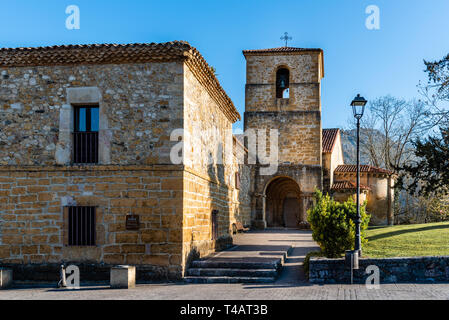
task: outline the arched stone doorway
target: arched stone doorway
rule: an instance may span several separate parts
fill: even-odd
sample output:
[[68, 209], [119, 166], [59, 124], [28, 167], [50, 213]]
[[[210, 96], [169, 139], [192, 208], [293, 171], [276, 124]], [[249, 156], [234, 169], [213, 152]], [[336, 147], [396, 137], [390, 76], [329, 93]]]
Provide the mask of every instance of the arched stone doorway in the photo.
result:
[[270, 181], [265, 190], [265, 216], [267, 227], [279, 227], [296, 228], [301, 220], [301, 212], [300, 189], [297, 183], [293, 179], [286, 177], [279, 177]]

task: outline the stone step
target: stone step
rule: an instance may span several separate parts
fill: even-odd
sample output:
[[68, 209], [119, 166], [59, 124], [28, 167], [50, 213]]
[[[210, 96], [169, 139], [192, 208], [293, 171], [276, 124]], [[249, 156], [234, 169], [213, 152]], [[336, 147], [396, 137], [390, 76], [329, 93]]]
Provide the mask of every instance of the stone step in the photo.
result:
[[217, 260], [219, 259], [204, 260], [200, 260], [192, 261], [190, 268], [201, 268], [212, 269], [216, 268], [221, 269], [274, 269], [279, 270], [282, 265], [282, 258], [272, 259], [268, 261], [250, 261], [246, 262], [238, 260], [231, 259]]
[[185, 282], [190, 283], [198, 284], [221, 283], [272, 283], [277, 279], [274, 277], [235, 277], [219, 276], [213, 277], [207, 276], [209, 277], [203, 276], [205, 277], [197, 276], [189, 276], [184, 278]]
[[269, 277], [278, 277], [278, 272], [275, 268], [265, 269], [242, 269], [220, 268], [189, 268], [187, 271], [188, 276], [200, 276], [215, 277], [219, 276], [220, 277], [224, 276], [229, 277], [262, 277], [260, 278]]

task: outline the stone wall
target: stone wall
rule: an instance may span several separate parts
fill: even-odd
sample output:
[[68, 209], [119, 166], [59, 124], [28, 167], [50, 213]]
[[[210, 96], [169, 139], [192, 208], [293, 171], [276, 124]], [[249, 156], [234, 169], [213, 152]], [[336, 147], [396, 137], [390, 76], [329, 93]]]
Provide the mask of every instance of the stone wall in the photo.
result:
[[[145, 278], [160, 277], [178, 278], [182, 276], [182, 252], [183, 172], [180, 166], [101, 166], [79, 167], [49, 167], [20, 168], [8, 167], [0, 167], [0, 265], [20, 264], [41, 265], [56, 264], [62, 261], [80, 264], [126, 264], [139, 265], [146, 270]], [[81, 205], [96, 206], [96, 247], [72, 247], [67, 245], [67, 218], [64, 207], [70, 205]], [[128, 214], [139, 214], [141, 225], [139, 231], [126, 231], [125, 221]]]
[[341, 135], [337, 134], [334, 147], [331, 153], [323, 153], [323, 191], [330, 193], [330, 189], [334, 182], [334, 171], [337, 166], [344, 164], [344, 156], [342, 148], [341, 139]]
[[[367, 206], [367, 211], [371, 216], [370, 224], [375, 225], [382, 225], [393, 224], [394, 218], [393, 201], [394, 203], [394, 192], [393, 188], [395, 181], [387, 175], [361, 172], [360, 177], [360, 183], [371, 188], [366, 194]], [[334, 173], [334, 180], [336, 181], [347, 180], [356, 183], [356, 173], [352, 172], [346, 173]]]
[[163, 62], [139, 64], [58, 66], [18, 67], [6, 68], [9, 78], [0, 80], [0, 165], [56, 165], [56, 153], [58, 145], [64, 150], [63, 145], [68, 141], [62, 141], [61, 133], [70, 128], [70, 116], [67, 123], [60, 123], [62, 110], [71, 108], [68, 90], [81, 87], [96, 88], [99, 94], [98, 103], [100, 110], [100, 143], [107, 146], [108, 155], [102, 158], [104, 164], [143, 164], [170, 163], [169, 153], [173, 143], [169, 139], [172, 128], [183, 128], [183, 62]]
[[[191, 172], [184, 173], [184, 212], [183, 235], [184, 257], [187, 266], [193, 258], [204, 257], [216, 251], [227, 247], [232, 244], [232, 240], [230, 230], [230, 203], [229, 199], [230, 191], [227, 185], [220, 183], [205, 176]], [[213, 240], [212, 229], [212, 210], [218, 210], [218, 238]]]
[[[239, 212], [237, 216], [241, 215], [239, 210], [240, 206], [243, 213], [249, 212], [249, 199], [238, 192], [235, 187], [235, 176], [244, 166], [239, 167], [236, 152], [242, 152], [239, 146], [235, 145], [232, 133], [232, 123], [220, 109], [210, 95], [186, 66], [184, 76], [184, 128], [186, 133], [184, 137], [184, 162], [186, 169], [184, 177], [184, 225], [183, 230], [184, 254], [186, 265], [193, 257], [202, 257], [232, 244], [231, 226], [235, 217], [235, 211]], [[212, 239], [212, 210], [218, 210], [218, 239]], [[245, 186], [250, 183], [244, 180]]]
[[[377, 266], [380, 271], [380, 284], [390, 283], [423, 282], [449, 282], [449, 257], [445, 256], [439, 257], [406, 257], [375, 259], [367, 259], [363, 258], [359, 260], [359, 270], [354, 270], [353, 277], [355, 283], [365, 283], [368, 276], [366, 272], [366, 268], [371, 265]], [[313, 283], [342, 283], [350, 283], [350, 270], [345, 268], [344, 259], [331, 259], [316, 257], [311, 257], [309, 264], [309, 281]]]
[[251, 195], [253, 192], [253, 186], [251, 182], [252, 177], [251, 172], [251, 167], [246, 164], [245, 160], [248, 154], [248, 151], [236, 138], [234, 146], [235, 153], [234, 154], [233, 168], [230, 172], [238, 172], [239, 176], [240, 186], [237, 190], [235, 179], [237, 178], [235, 174], [231, 176], [231, 186], [234, 187], [231, 200], [232, 200], [231, 216], [230, 218], [231, 224], [237, 221], [241, 222], [243, 226], [251, 226]]
[[[249, 194], [244, 194], [249, 188], [249, 169], [237, 162], [238, 155], [247, 152], [240, 146], [233, 149], [232, 123], [238, 115], [229, 99], [218, 84], [211, 83], [209, 75], [202, 74], [195, 63], [183, 57], [173, 62], [130, 63], [89, 65], [23, 67], [4, 68], [8, 76], [0, 80], [0, 263], [21, 271], [24, 277], [57, 269], [60, 262], [74, 263], [88, 270], [98, 269], [103, 274], [104, 266], [120, 264], [136, 265], [139, 278], [182, 278], [190, 257], [207, 255], [232, 243], [232, 224], [238, 219], [247, 225], [250, 218]], [[97, 105], [99, 109], [99, 165], [74, 166], [71, 159], [74, 106]], [[92, 247], [69, 247], [66, 238], [68, 205], [87, 205], [97, 207], [96, 225], [97, 243]], [[125, 230], [126, 214], [138, 214], [141, 220], [141, 228], [136, 231]], [[211, 210], [218, 210], [218, 239], [212, 239]], [[180, 163], [173, 163], [173, 147], [180, 145], [184, 148]], [[180, 143], [172, 133], [177, 129], [184, 130], [184, 139]], [[236, 174], [240, 171], [243, 183], [240, 192], [235, 186]], [[231, 151], [229, 160], [223, 153], [229, 146]]]
[[[297, 183], [296, 191], [293, 197], [296, 198], [299, 208], [294, 217], [288, 220], [306, 221], [306, 210], [310, 207], [312, 195], [315, 188], [322, 189], [322, 150], [321, 105], [321, 81], [323, 77], [322, 50], [290, 50], [255, 51], [244, 51], [247, 64], [246, 75], [245, 109], [244, 122], [245, 131], [255, 130], [259, 135], [263, 129], [266, 135], [266, 150], [260, 150], [256, 142], [259, 159], [263, 152], [273, 160], [270, 154], [276, 151], [270, 144], [270, 129], [277, 130], [278, 138], [278, 171], [268, 175], [264, 175], [259, 164], [252, 166], [253, 174], [252, 180], [254, 193], [252, 195], [252, 223], [257, 228], [265, 228], [267, 224], [267, 208], [273, 208], [277, 205], [269, 202], [275, 201], [266, 195], [266, 191], [270, 183], [278, 179], [283, 179], [288, 186], [293, 181]], [[276, 80], [277, 72], [281, 67], [289, 70], [289, 98], [277, 98], [276, 91]], [[281, 191], [282, 197], [293, 196], [286, 191]], [[278, 203], [283, 204], [285, 199], [277, 199]], [[279, 212], [277, 216], [284, 217], [283, 212]], [[277, 221], [282, 225], [286, 221]]]
[[[278, 147], [279, 151], [278, 156], [280, 166], [293, 164], [298, 165], [316, 165], [321, 166], [321, 159], [322, 155], [321, 148], [321, 112], [245, 112], [245, 130], [252, 129], [256, 130], [263, 129], [274, 129], [278, 130]], [[270, 134], [267, 130], [266, 135], [267, 156], [270, 156]]]
[[[307, 53], [287, 55], [279, 54], [266, 55], [246, 56], [247, 65], [245, 110], [248, 112], [267, 111], [321, 111], [320, 94], [320, 83], [322, 76], [320, 52], [307, 52]], [[290, 75], [290, 94], [289, 99], [276, 99], [276, 87], [273, 85], [276, 81], [276, 71], [282, 67], [288, 68]], [[279, 100], [289, 100], [287, 101], [277, 101]]]

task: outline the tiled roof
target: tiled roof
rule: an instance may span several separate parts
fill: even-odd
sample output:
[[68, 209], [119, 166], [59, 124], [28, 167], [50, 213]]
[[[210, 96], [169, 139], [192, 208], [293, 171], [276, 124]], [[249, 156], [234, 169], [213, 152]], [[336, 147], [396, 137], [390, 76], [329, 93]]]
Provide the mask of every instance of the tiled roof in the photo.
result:
[[[389, 174], [387, 175], [393, 174], [393, 172], [386, 169], [374, 167], [375, 166], [364, 165], [360, 165], [360, 172], [370, 173], [374, 173]], [[334, 172], [337, 173], [354, 173], [357, 171], [357, 167], [358, 166], [354, 165], [345, 164], [345, 165], [338, 165]]]
[[74, 45], [66, 45], [45, 47], [11, 48], [0, 48], [0, 67], [54, 66], [55, 65], [82, 65], [105, 64], [145, 63], [150, 62], [185, 61], [186, 63], [200, 82], [209, 92], [219, 106], [232, 122], [242, 119], [231, 100], [222, 88], [215, 76], [214, 72], [196, 48], [192, 47], [188, 42], [182, 41], [174, 41], [165, 43], [108, 44]]
[[243, 54], [246, 55], [256, 54], [265, 53], [287, 53], [304, 52], [311, 51], [318, 52], [322, 52], [322, 49], [312, 48], [305, 48], [285, 47], [280, 47], [278, 48], [259, 49], [251, 50], [243, 50]]
[[[356, 190], [356, 184], [352, 182], [348, 181], [335, 181], [332, 186], [331, 189], [331, 190], [335, 191], [342, 190]], [[363, 190], [371, 190], [370, 187], [360, 184], [360, 189]]]
[[314, 52], [319, 54], [320, 73], [320, 77], [323, 78], [324, 76], [324, 54], [322, 49], [316, 48], [303, 48], [289, 47], [283, 46], [285, 47], [271, 48], [263, 49], [247, 50], [243, 50], [243, 55], [245, 56], [245, 60], [249, 56], [262, 56], [285, 55], [296, 55], [309, 52]]
[[10, 48], [0, 48], [0, 67], [6, 67], [33, 66], [56, 65], [92, 64], [137, 63], [158, 60], [166, 61], [173, 60], [178, 60], [186, 55], [193, 48], [187, 42], [181, 41], [175, 41], [164, 43], [146, 43], [124, 44], [98, 44], [76, 45], [66, 45], [42, 47]]
[[330, 153], [332, 152], [335, 145], [336, 139], [339, 133], [339, 129], [323, 129], [322, 136], [322, 152], [325, 153]]

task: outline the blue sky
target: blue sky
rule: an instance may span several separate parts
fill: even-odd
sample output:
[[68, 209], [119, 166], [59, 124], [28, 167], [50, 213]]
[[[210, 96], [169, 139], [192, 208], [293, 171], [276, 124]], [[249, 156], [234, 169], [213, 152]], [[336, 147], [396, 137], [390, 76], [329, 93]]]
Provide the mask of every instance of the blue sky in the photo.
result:
[[[405, 98], [418, 97], [416, 86], [419, 80], [425, 80], [423, 59], [432, 60], [439, 59], [449, 53], [449, 0], [328, 0], [264, 1], [260, 0], [196, 1], [171, 1], [131, 0], [127, 1], [77, 0], [7, 1], [3, 0], [0, 5], [0, 47], [38, 46], [60, 44], [162, 42], [176, 40], [186, 40], [199, 49], [210, 65], [216, 68], [220, 82], [243, 116], [244, 106], [245, 60], [241, 51], [245, 49], [269, 48], [282, 46], [283, 42], [279, 39], [286, 30], [293, 38], [289, 46], [323, 48], [325, 56], [325, 77], [322, 85], [323, 127], [345, 127], [350, 116], [349, 102], [359, 92], [368, 99], [388, 94]], [[68, 5], [76, 5], [80, 8], [81, 20], [81, 30], [69, 30], [64, 26], [67, 15], [64, 11]], [[380, 10], [380, 30], [368, 30], [365, 26], [366, 15], [365, 8], [369, 5], [377, 5]], [[234, 127], [242, 128], [241, 122]]]

